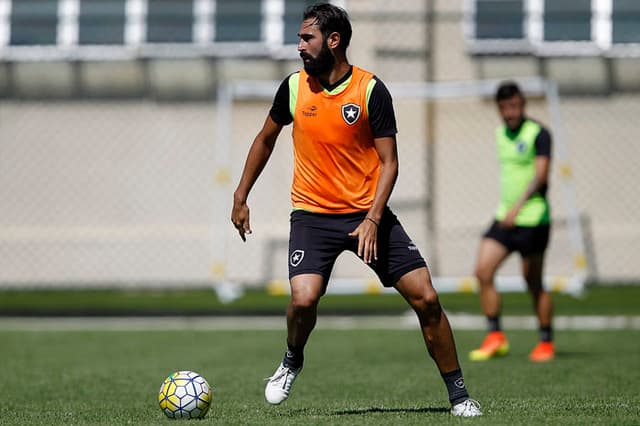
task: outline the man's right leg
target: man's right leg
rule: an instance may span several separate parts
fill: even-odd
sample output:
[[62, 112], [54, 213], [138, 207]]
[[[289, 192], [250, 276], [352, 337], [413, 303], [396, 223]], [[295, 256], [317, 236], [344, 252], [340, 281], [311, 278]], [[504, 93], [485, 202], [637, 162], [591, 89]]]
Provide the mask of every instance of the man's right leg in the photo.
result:
[[287, 350], [282, 362], [274, 374], [270, 377], [265, 390], [265, 397], [270, 404], [278, 404], [287, 399], [292, 385], [302, 368], [304, 358], [303, 351], [309, 337], [316, 323], [317, 315], [317, 305], [324, 291], [324, 284], [323, 277], [318, 274], [299, 274], [290, 279], [291, 297], [287, 312]]
[[480, 243], [477, 261], [475, 269], [475, 275], [479, 282], [480, 286], [480, 299], [483, 312], [487, 318], [488, 324], [488, 333], [479, 349], [470, 352], [469, 356], [472, 361], [485, 361], [496, 355], [505, 355], [509, 349], [508, 341], [502, 331], [500, 323], [501, 303], [500, 295], [495, 288], [494, 279], [497, 270], [510, 253], [505, 246], [499, 242], [491, 238], [483, 238]]
[[324, 291], [324, 284], [323, 277], [318, 274], [301, 274], [292, 277], [290, 281], [291, 291], [291, 297], [287, 312], [288, 343], [298, 347], [302, 347], [306, 344], [307, 340], [315, 325], [317, 317], [317, 305]]

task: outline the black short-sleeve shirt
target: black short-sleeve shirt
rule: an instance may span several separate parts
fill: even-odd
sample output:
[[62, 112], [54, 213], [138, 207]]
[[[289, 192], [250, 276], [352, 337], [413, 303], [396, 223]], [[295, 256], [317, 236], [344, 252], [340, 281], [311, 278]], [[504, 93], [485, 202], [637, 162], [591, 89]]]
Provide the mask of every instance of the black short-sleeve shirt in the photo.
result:
[[[392, 98], [387, 88], [381, 80], [374, 76], [375, 84], [371, 92], [368, 103], [369, 121], [374, 138], [392, 136], [397, 133], [397, 128], [395, 115], [393, 107]], [[281, 84], [276, 93], [270, 113], [270, 117], [277, 123], [284, 126], [292, 123], [293, 119], [289, 107], [289, 80], [290, 74]], [[344, 77], [332, 85], [323, 85], [324, 88], [330, 91], [334, 89], [351, 77], [351, 69]]]

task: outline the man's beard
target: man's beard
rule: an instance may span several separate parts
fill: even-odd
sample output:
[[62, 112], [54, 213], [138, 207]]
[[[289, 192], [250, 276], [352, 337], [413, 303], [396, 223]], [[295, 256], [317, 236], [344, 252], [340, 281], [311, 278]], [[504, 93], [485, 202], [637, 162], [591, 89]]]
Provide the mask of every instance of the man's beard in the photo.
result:
[[326, 43], [324, 43], [320, 52], [316, 58], [314, 58], [310, 55], [306, 54], [301, 54], [302, 59], [309, 59], [309, 61], [303, 61], [304, 67], [307, 74], [314, 77], [327, 73], [334, 67], [336, 60]]
[[509, 129], [509, 130], [514, 131], [518, 130], [521, 126], [525, 119], [524, 116], [508, 120], [505, 120], [505, 123]]

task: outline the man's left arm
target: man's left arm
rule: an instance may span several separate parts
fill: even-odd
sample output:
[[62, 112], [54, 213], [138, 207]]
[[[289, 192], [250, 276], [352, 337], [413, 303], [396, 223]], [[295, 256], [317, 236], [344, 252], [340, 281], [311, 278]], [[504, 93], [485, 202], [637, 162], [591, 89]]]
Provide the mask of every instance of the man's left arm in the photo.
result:
[[507, 213], [501, 224], [503, 227], [513, 227], [515, 224], [515, 220], [520, 210], [526, 201], [548, 184], [551, 159], [551, 137], [548, 131], [542, 129], [535, 141], [536, 154], [535, 161], [535, 173], [534, 177], [529, 184], [526, 190], [517, 202]]
[[397, 128], [394, 108], [391, 95], [383, 82], [375, 76], [372, 81], [373, 86], [368, 101], [368, 112], [371, 129], [374, 139], [375, 147], [379, 157], [381, 166], [378, 184], [374, 200], [367, 216], [379, 223], [392, 191], [398, 174], [398, 159], [396, 138]]
[[380, 160], [380, 173], [372, 205], [365, 219], [350, 235], [358, 237], [358, 254], [366, 263], [370, 263], [373, 259], [377, 259], [377, 230], [394, 186], [398, 175], [398, 159], [396, 139], [397, 128], [391, 95], [385, 85], [378, 79], [374, 77], [370, 84], [372, 84], [367, 106], [370, 124], [376, 150]]
[[389, 136], [374, 139], [375, 145], [380, 161], [380, 172], [373, 203], [365, 219], [350, 235], [358, 238], [358, 256], [368, 263], [377, 258], [377, 232], [385, 207], [387, 204], [398, 176], [398, 163], [397, 146], [395, 136]]
[[398, 161], [397, 145], [395, 136], [387, 136], [389, 137], [375, 138], [375, 144], [376, 150], [380, 159], [380, 172], [376, 191], [372, 205], [367, 216], [379, 223], [382, 217], [383, 212], [388, 202], [397, 179], [399, 166]]

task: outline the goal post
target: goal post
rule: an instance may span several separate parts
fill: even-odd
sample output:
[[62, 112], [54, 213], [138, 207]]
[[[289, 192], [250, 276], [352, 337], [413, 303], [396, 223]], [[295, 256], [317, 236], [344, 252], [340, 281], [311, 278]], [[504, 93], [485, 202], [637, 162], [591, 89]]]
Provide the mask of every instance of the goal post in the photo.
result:
[[[499, 80], [477, 80], [459, 82], [387, 83], [393, 99], [399, 130], [400, 175], [389, 204], [429, 263], [429, 256], [437, 256], [437, 266], [432, 272], [435, 287], [441, 292], [476, 291], [479, 286], [471, 273], [480, 237], [490, 222], [498, 201], [498, 169], [493, 136], [500, 119], [492, 102]], [[280, 81], [230, 81], [221, 83], [216, 106], [216, 166], [215, 217], [212, 234], [212, 275], [215, 281], [253, 286], [266, 286], [273, 293], [288, 293], [286, 257], [290, 206], [289, 195], [292, 165], [290, 128], [284, 128], [268, 165], [250, 195], [251, 219], [254, 232], [243, 245], [229, 223], [229, 202], [233, 185], [239, 178], [248, 148], [268, 111]], [[544, 284], [549, 290], [581, 294], [587, 278], [588, 265], [566, 134], [561, 114], [560, 99], [555, 83], [540, 78], [515, 78], [528, 98], [527, 113], [550, 128], [553, 140], [552, 173], [549, 194], [552, 212], [552, 236], [546, 258]], [[337, 263], [328, 288], [329, 293], [373, 293], [385, 291], [369, 268], [343, 254]], [[500, 291], [520, 291], [525, 289], [517, 257], [512, 255], [498, 273], [496, 285]], [[424, 109], [428, 101], [438, 109], [433, 141], [426, 141]], [[427, 196], [431, 205], [427, 208], [426, 163], [434, 166], [435, 191]], [[427, 143], [435, 144], [430, 161], [424, 162]], [[430, 221], [436, 232], [429, 233], [426, 212], [433, 215]]]

